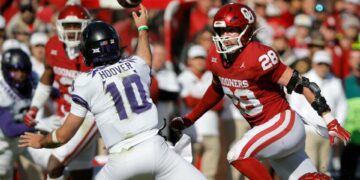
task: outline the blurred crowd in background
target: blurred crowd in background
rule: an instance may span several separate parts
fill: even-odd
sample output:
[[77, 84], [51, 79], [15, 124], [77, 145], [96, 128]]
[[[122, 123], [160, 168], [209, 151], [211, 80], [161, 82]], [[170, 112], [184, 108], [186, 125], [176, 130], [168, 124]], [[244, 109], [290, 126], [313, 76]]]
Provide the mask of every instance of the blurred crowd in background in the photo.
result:
[[[276, 49], [284, 63], [297, 70], [319, 85], [332, 110], [333, 114], [345, 128], [352, 133], [352, 139], [349, 145], [345, 147], [339, 143], [331, 147], [328, 140], [320, 136], [312, 129], [307, 129], [306, 151], [317, 166], [320, 171], [330, 173], [335, 179], [344, 171], [353, 171], [360, 179], [360, 172], [356, 170], [360, 153], [360, 34], [360, 0], [244, 0], [239, 2], [249, 5], [257, 15], [258, 30], [255, 39]], [[219, 7], [232, 1], [220, 0], [143, 0], [144, 4], [149, 10], [150, 19], [149, 26], [151, 49], [153, 54], [152, 81], [151, 92], [158, 108], [160, 121], [179, 115], [183, 115], [196, 105], [203, 95], [211, 81], [211, 73], [206, 70], [207, 50], [213, 45], [212, 38], [214, 34], [212, 27], [212, 19]], [[44, 70], [45, 48], [48, 39], [56, 34], [56, 21], [58, 12], [65, 6], [66, 0], [0, 0], [0, 53], [15, 46], [20, 47], [30, 55], [34, 71], [41, 77]], [[246, 121], [228, 99], [225, 100], [208, 113], [191, 128], [185, 132], [192, 136], [194, 152], [194, 164], [210, 179], [242, 179], [241, 175], [226, 164], [226, 153], [233, 142], [236, 142], [249, 127]], [[138, 33], [131, 16], [132, 9], [123, 9], [113, 0], [113, 6], [102, 7], [100, 0], [83, 0], [79, 2], [90, 11], [94, 20], [102, 20], [112, 24], [117, 31], [127, 54], [131, 55], [135, 52]], [[321, 120], [312, 108], [304, 107], [309, 104], [300, 96], [289, 95], [290, 104], [305, 118]], [[99, 140], [99, 155], [106, 155], [106, 151]], [[162, 131], [167, 136], [171, 136], [167, 128]], [[101, 165], [101, 161], [94, 160], [94, 166]]]

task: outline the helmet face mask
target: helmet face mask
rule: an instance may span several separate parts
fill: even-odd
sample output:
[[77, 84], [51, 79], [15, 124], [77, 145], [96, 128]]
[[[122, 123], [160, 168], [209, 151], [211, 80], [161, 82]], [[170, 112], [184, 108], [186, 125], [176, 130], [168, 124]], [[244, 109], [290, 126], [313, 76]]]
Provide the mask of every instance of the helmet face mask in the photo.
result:
[[77, 47], [80, 43], [80, 39], [81, 33], [90, 22], [91, 20], [89, 12], [84, 8], [78, 5], [68, 5], [61, 11], [58, 17], [56, 24], [59, 39], [66, 44], [67, 47]]
[[[220, 32], [221, 33], [216, 33], [215, 36], [212, 37], [212, 39], [216, 45], [216, 51], [219, 53], [230, 53], [230, 54], [234, 53], [238, 50], [244, 47], [244, 46], [242, 43], [241, 39], [247, 30], [249, 26], [246, 26], [244, 30], [241, 31], [239, 28], [236, 28], [238, 32], [234, 33], [233, 30], [226, 30], [230, 28], [219, 28], [218, 32]], [[223, 29], [225, 30], [220, 30]], [[229, 31], [229, 35], [228, 33]]]
[[80, 43], [80, 36], [83, 29], [81, 28], [86, 26], [86, 24], [82, 24], [85, 22], [61, 22], [60, 20], [61, 25], [59, 28], [62, 33], [59, 33], [59, 39], [65, 43], [68, 47], [75, 47], [79, 45]]
[[221, 54], [232, 54], [239, 51], [247, 45], [250, 41], [254, 33], [256, 24], [256, 17], [254, 12], [247, 6], [241, 4], [235, 3], [231, 3], [222, 7], [216, 14], [214, 18], [213, 27], [216, 35], [212, 38], [216, 46], [216, 51]]

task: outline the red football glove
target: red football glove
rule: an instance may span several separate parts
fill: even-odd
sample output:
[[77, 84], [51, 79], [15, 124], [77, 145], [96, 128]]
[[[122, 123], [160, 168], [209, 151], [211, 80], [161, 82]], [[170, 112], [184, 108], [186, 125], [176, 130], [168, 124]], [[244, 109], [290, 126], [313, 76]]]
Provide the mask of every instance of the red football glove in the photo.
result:
[[334, 120], [327, 124], [327, 126], [329, 135], [330, 143], [332, 146], [334, 143], [334, 138], [337, 137], [343, 141], [345, 145], [349, 142], [351, 135], [351, 134], [342, 127], [341, 126], [335, 118]]
[[31, 127], [35, 126], [36, 125], [35, 118], [38, 111], [38, 108], [34, 107], [31, 107], [25, 115], [24, 118], [24, 122], [26, 126]]
[[177, 117], [173, 118], [170, 122], [170, 128], [175, 131], [181, 131], [186, 128], [192, 125], [193, 123], [192, 121], [185, 117]]

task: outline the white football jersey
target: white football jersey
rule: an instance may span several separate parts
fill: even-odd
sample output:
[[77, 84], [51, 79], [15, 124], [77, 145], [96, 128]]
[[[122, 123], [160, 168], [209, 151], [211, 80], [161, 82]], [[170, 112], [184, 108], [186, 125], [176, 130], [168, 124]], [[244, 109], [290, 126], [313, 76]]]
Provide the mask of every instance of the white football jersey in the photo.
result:
[[[25, 114], [30, 105], [31, 99], [29, 98], [23, 98], [21, 97], [14, 91], [12, 89], [6, 82], [3, 76], [1, 70], [0, 73], [0, 107], [3, 108], [7, 108], [13, 117], [14, 121], [18, 122], [22, 122], [23, 121], [23, 117]], [[17, 146], [18, 140], [15, 138], [7, 138], [3, 133], [1, 129], [0, 130], [0, 154], [1, 156], [4, 151], [4, 150], [10, 147], [15, 151], [17, 151], [14, 149], [20, 149]], [[4, 160], [0, 158], [0, 162]]]
[[158, 123], [157, 110], [150, 97], [149, 89], [150, 83], [150, 68], [139, 56], [132, 56], [120, 60], [119, 62], [111, 65], [102, 66], [95, 68], [89, 72], [80, 74], [74, 81], [72, 97], [73, 101], [71, 109], [71, 113], [83, 118], [88, 110], [94, 114], [96, 123], [101, 134], [108, 149], [120, 142], [133, 137], [144, 132], [156, 129]]
[[10, 111], [13, 116], [14, 120], [18, 122], [22, 122], [23, 121], [23, 117], [29, 108], [30, 107], [31, 99], [29, 98], [24, 98], [20, 96], [22, 95], [17, 94], [5, 81], [2, 75], [0, 75], [0, 107], [7, 108], [9, 108]]

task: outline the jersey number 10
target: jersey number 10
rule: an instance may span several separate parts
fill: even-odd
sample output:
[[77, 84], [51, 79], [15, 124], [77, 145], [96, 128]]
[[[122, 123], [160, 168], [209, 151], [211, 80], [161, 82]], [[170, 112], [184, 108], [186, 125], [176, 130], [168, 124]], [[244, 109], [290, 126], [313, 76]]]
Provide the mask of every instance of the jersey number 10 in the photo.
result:
[[[137, 114], [139, 114], [146, 111], [151, 108], [152, 104], [151, 103], [147, 101], [146, 93], [142, 84], [140, 78], [137, 74], [133, 74], [129, 76], [124, 77], [122, 81], [122, 86], [124, 87], [125, 93], [126, 96], [131, 108], [131, 111]], [[110, 92], [111, 95], [115, 104], [120, 120], [127, 119], [128, 117], [124, 105], [124, 101], [119, 91], [115, 82], [111, 82], [113, 83], [108, 84], [106, 88], [106, 92]]]

